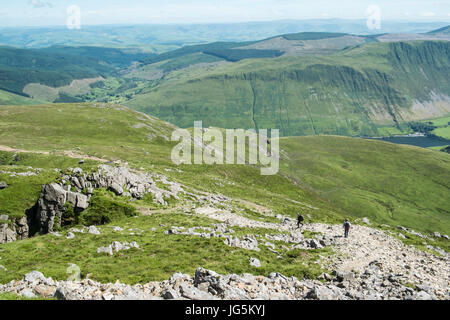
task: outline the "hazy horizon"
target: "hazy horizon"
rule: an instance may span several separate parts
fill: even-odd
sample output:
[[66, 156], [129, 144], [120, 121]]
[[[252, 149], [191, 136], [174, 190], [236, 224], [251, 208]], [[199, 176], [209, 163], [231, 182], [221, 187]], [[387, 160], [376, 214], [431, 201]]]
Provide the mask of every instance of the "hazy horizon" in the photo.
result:
[[146, 24], [150, 25], [211, 24], [221, 24], [282, 21], [287, 20], [312, 20], [327, 19], [360, 20], [366, 19], [372, 14], [369, 8], [375, 6], [379, 9], [381, 20], [395, 22], [411, 22], [418, 23], [441, 22], [450, 23], [450, 1], [438, 1], [408, 0], [398, 1], [380, 0], [376, 1], [366, 0], [359, 1], [343, 0], [338, 3], [336, 1], [320, 0], [310, 3], [306, 1], [278, 0], [246, 0], [242, 1], [234, 0], [225, 1], [219, 0], [195, 0], [191, 1], [171, 0], [160, 3], [154, 0], [144, 1], [140, 0], [116, 1], [99, 0], [95, 1], [80, 0], [76, 1], [70, 0], [22, 0], [11, 2], [1, 0], [0, 17], [0, 27], [52, 27], [59, 26], [64, 27], [70, 14], [68, 8], [75, 5], [80, 10], [82, 26], [111, 25], [139, 25]]

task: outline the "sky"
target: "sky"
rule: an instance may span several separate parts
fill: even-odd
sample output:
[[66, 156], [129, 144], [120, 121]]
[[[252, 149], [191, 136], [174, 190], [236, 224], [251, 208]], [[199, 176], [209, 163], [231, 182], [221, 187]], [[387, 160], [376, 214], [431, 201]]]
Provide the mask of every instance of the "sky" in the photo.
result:
[[450, 22], [450, 0], [299, 0], [124, 0], [0, 0], [0, 26], [45, 26], [56, 25], [65, 26], [68, 20], [78, 15], [78, 8], [81, 25], [116, 24], [169, 24], [202, 23], [224, 23], [294, 19], [296, 20], [333, 18], [350, 19], [366, 19], [373, 13], [374, 5], [380, 14], [381, 19], [390, 20], [422, 22]]

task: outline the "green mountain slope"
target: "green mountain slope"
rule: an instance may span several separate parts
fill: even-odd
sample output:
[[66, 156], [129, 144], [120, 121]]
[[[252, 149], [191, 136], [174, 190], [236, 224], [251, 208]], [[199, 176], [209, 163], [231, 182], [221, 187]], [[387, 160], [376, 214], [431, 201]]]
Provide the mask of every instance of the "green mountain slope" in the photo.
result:
[[[205, 126], [255, 128], [279, 128], [283, 136], [321, 134], [360, 135], [380, 135], [378, 127], [384, 125], [401, 127], [403, 122], [445, 115], [450, 112], [448, 75], [450, 71], [450, 44], [446, 41], [419, 41], [407, 43], [370, 43], [330, 55], [302, 57], [283, 57], [275, 59], [245, 60], [237, 63], [220, 65], [203, 72], [184, 70], [174, 73], [154, 88], [146, 90], [127, 103], [131, 107], [184, 127], [191, 127], [195, 120], [203, 120]], [[432, 107], [424, 107], [429, 101]]]
[[[221, 194], [267, 207], [277, 213], [293, 216], [299, 211], [310, 214], [312, 221], [340, 222], [344, 217], [370, 217], [371, 221], [397, 226], [402, 225], [426, 232], [439, 231], [445, 233], [450, 229], [450, 209], [448, 201], [450, 174], [450, 158], [446, 153], [370, 140], [330, 136], [284, 138], [280, 139], [281, 157], [279, 174], [272, 176], [261, 176], [259, 168], [253, 166], [225, 165], [208, 166], [204, 165], [183, 165], [178, 167], [172, 164], [170, 154], [175, 143], [169, 141], [174, 126], [120, 106], [101, 104], [57, 104], [31, 107], [0, 106], [0, 144], [21, 149], [51, 153], [42, 159], [30, 155], [22, 166], [31, 165], [51, 170], [63, 160], [45, 160], [45, 158], [73, 153], [129, 163], [131, 167], [163, 174], [185, 185], [199, 190]], [[0, 176], [12, 188], [0, 192], [0, 209], [10, 215], [22, 215], [30, 203], [29, 194], [13, 191], [28, 190], [34, 185], [34, 194], [39, 192], [39, 184], [35, 181], [23, 189], [17, 181], [5, 174]], [[5, 164], [15, 163], [10, 156]], [[49, 177], [44, 174], [43, 181]], [[21, 183], [27, 183], [27, 177]]]
[[0, 90], [0, 105], [35, 105], [44, 103], [46, 101], [41, 101], [35, 100], [15, 94], [6, 91]]
[[73, 47], [55, 46], [50, 48], [38, 49], [22, 49], [10, 47], [0, 47], [0, 89], [12, 92], [19, 95], [27, 96], [23, 89], [29, 84], [44, 85], [51, 88], [61, 87], [70, 85], [74, 79], [94, 79], [108, 76], [115, 75], [119, 68], [124, 68], [136, 61], [143, 60], [153, 55], [130, 49], [126, 50], [121, 50], [112, 48], [90, 47]]
[[73, 47], [67, 46], [56, 46], [58, 45], [47, 48], [39, 49], [39, 52], [53, 54], [77, 56], [93, 59], [118, 68], [123, 68], [128, 66], [134, 62], [144, 60], [156, 55], [152, 53], [144, 52], [138, 49], [122, 49], [102, 47], [88, 46]]
[[376, 141], [332, 136], [283, 138], [281, 145], [289, 157], [289, 161], [282, 161], [281, 171], [297, 180], [300, 185], [305, 185], [318, 192], [322, 198], [327, 199], [336, 207], [352, 216], [366, 216], [379, 222], [394, 225], [401, 223], [418, 226], [424, 231], [440, 224], [444, 229], [450, 228], [450, 206], [448, 205], [450, 173], [449, 169], [450, 159], [447, 155], [420, 148], [395, 145]]
[[46, 85], [52, 87], [58, 87], [68, 85], [75, 79], [91, 78], [95, 78], [101, 75], [112, 73], [115, 69], [102, 63], [98, 60], [81, 56], [57, 54], [52, 54], [35, 50], [29, 50], [6, 47], [0, 47], [0, 89], [8, 90], [20, 95], [24, 95], [23, 90], [26, 85], [30, 83], [36, 83]]

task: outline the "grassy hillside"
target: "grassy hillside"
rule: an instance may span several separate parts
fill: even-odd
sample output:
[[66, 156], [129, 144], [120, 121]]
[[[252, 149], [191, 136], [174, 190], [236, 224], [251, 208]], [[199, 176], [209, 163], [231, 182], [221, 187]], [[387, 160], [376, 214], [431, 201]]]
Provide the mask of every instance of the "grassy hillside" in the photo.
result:
[[[5, 181], [9, 187], [0, 191], [0, 213], [19, 218], [35, 203], [43, 184], [55, 181], [59, 175], [55, 170], [81, 166], [85, 172], [91, 172], [99, 163], [91, 159], [80, 165], [73, 155], [91, 155], [128, 163], [131, 167], [144, 171], [163, 174], [171, 180], [178, 181], [190, 192], [211, 192], [232, 197], [233, 213], [259, 221], [279, 223], [274, 216], [279, 213], [293, 217], [300, 211], [312, 222], [342, 223], [344, 218], [368, 217], [375, 226], [383, 223], [393, 226], [402, 225], [427, 233], [437, 231], [446, 234], [450, 228], [450, 207], [448, 202], [450, 174], [450, 155], [441, 152], [397, 145], [371, 140], [330, 136], [281, 138], [280, 174], [272, 176], [261, 176], [258, 167], [229, 165], [220, 166], [174, 166], [170, 160], [170, 153], [174, 143], [167, 141], [174, 126], [120, 106], [107, 104], [56, 104], [37, 106], [0, 106], [0, 144], [34, 152], [0, 152], [0, 181]], [[192, 274], [200, 266], [222, 273], [251, 273], [255, 275], [266, 275], [272, 272], [279, 272], [287, 276], [315, 278], [326, 269], [317, 260], [333, 253], [329, 248], [312, 250], [289, 249], [284, 242], [272, 241], [276, 246], [277, 254], [262, 245], [259, 252], [236, 248], [230, 249], [221, 239], [164, 234], [171, 226], [196, 227], [214, 227], [215, 221], [203, 216], [187, 212], [176, 200], [163, 207], [145, 199], [133, 201], [125, 197], [118, 197], [108, 190], [94, 192], [89, 210], [99, 210], [108, 214], [112, 219], [107, 225], [98, 226], [101, 236], [77, 233], [74, 240], [67, 239], [68, 228], [57, 230], [61, 236], [49, 234], [1, 245], [2, 263], [9, 271], [0, 273], [0, 284], [16, 279], [33, 270], [38, 270], [55, 279], [67, 279], [66, 269], [72, 262], [81, 268], [81, 276], [104, 282], [140, 283], [166, 279], [176, 272]], [[110, 245], [114, 241], [137, 241], [141, 249], [133, 249], [110, 256], [96, 252], [98, 247]], [[234, 236], [254, 235], [261, 244], [267, 241], [264, 236], [267, 232], [276, 235], [287, 231], [240, 227], [233, 227]], [[423, 239], [403, 232], [405, 243], [424, 248]], [[258, 258], [263, 266], [259, 268], [251, 267], [248, 262], [250, 257]], [[125, 209], [135, 215], [139, 212], [148, 213], [132, 218], [118, 215]], [[433, 244], [448, 250], [448, 240], [436, 240]], [[120, 226], [123, 231], [113, 231], [113, 226]], [[312, 233], [304, 232], [304, 237], [314, 237]], [[26, 171], [35, 175], [19, 176]]]
[[45, 101], [34, 100], [23, 96], [12, 93], [6, 91], [0, 90], [0, 105], [35, 105], [44, 103]]
[[[448, 77], [450, 70], [450, 43], [443, 41], [419, 41], [408, 43], [371, 43], [331, 55], [299, 58], [289, 57], [266, 60], [245, 60], [237, 63], [220, 65], [200, 73], [188, 70], [180, 70], [155, 87], [144, 91], [134, 97], [127, 105], [184, 127], [191, 127], [195, 120], [203, 120], [204, 125], [231, 128], [279, 128], [283, 136], [321, 134], [360, 135], [381, 135], [377, 127], [389, 125], [400, 129], [404, 122], [449, 114], [450, 108], [447, 97], [450, 93]], [[420, 105], [432, 101], [441, 102], [428, 109]]]
[[448, 203], [450, 180], [450, 157], [446, 154], [415, 147], [400, 146], [377, 141], [330, 136], [311, 137], [283, 138], [281, 145], [289, 157], [289, 161], [282, 161], [281, 171], [297, 180], [299, 184], [309, 187], [342, 211], [352, 216], [368, 217], [372, 220], [392, 225], [407, 224], [423, 230], [430, 230], [439, 225], [445, 230], [450, 229], [450, 207]]
[[[50, 48], [38, 49], [22, 49], [10, 47], [0, 47], [0, 90], [5, 90], [19, 95], [35, 97], [39, 101], [64, 101], [64, 95], [74, 96], [87, 93], [88, 92], [70, 92], [71, 88], [63, 88], [71, 85], [79, 88], [78, 84], [73, 85], [73, 80], [92, 79], [115, 75], [119, 68], [124, 68], [139, 60], [144, 60], [152, 55], [135, 49], [121, 50], [112, 48], [90, 47], [73, 47], [55, 46]], [[30, 89], [28, 85], [41, 86], [38, 90]], [[61, 90], [55, 88], [62, 88]]]
[[[0, 144], [27, 150], [50, 151], [53, 156], [69, 152], [128, 162], [133, 167], [162, 173], [173, 179], [193, 188], [221, 194], [259, 204], [280, 213], [293, 216], [300, 210], [311, 215], [313, 221], [340, 222], [345, 216], [356, 217], [368, 217], [377, 222], [393, 225], [403, 225], [427, 232], [438, 231], [445, 233], [450, 229], [448, 196], [450, 172], [450, 155], [435, 151], [391, 144], [377, 141], [327, 136], [288, 138], [281, 139], [282, 158], [280, 162], [280, 174], [273, 176], [261, 176], [258, 167], [233, 165], [213, 166], [202, 165], [198, 166], [185, 165], [177, 167], [171, 163], [170, 154], [174, 143], [169, 141], [173, 127], [166, 123], [118, 106], [102, 104], [63, 104], [27, 107], [0, 107]], [[46, 167], [42, 158], [37, 166], [50, 169], [58, 165], [51, 160]], [[6, 180], [7, 184], [15, 185], [8, 176], [0, 176], [0, 180]], [[22, 203], [20, 196], [15, 202]], [[23, 166], [30, 165], [24, 161]], [[13, 198], [8, 194], [11, 203]]]
[[39, 52], [54, 54], [78, 56], [94, 59], [115, 67], [122, 68], [126, 67], [135, 62], [147, 59], [152, 56], [157, 55], [152, 53], [144, 52], [139, 49], [133, 48], [126, 48], [122, 49], [102, 47], [88, 46], [70, 47], [72, 46], [56, 46], [58, 45], [47, 48], [40, 49]]
[[114, 71], [112, 67], [102, 64], [97, 60], [80, 56], [44, 53], [37, 50], [26, 50], [7, 47], [0, 47], [0, 88], [20, 95], [24, 95], [23, 90], [27, 84], [34, 83], [45, 85], [52, 87], [59, 87], [69, 85], [74, 79], [95, 78], [103, 74], [108, 74]]

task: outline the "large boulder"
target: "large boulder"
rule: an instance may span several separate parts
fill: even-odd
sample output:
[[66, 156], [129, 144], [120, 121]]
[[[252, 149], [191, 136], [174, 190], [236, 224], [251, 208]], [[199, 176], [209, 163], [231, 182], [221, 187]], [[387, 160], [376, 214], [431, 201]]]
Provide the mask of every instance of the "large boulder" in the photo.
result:
[[60, 227], [62, 215], [65, 210], [64, 206], [66, 202], [67, 198], [67, 191], [65, 190], [59, 185], [55, 183], [51, 183], [53, 184], [43, 185], [41, 193], [37, 205], [35, 216], [31, 218], [36, 226], [36, 231], [42, 234], [53, 232], [56, 226]]
[[28, 217], [28, 225], [32, 226], [33, 234], [36, 233], [45, 234], [53, 232], [56, 228], [61, 227], [61, 223], [63, 215], [66, 209], [64, 204], [69, 203], [78, 212], [82, 211], [88, 208], [89, 204], [89, 197], [80, 193], [70, 191], [58, 184], [52, 183], [53, 184], [44, 185], [39, 198], [34, 208], [27, 213]]
[[12, 227], [6, 223], [1, 225], [0, 226], [0, 244], [5, 243], [12, 242], [17, 240], [17, 234], [15, 229], [12, 225]]

